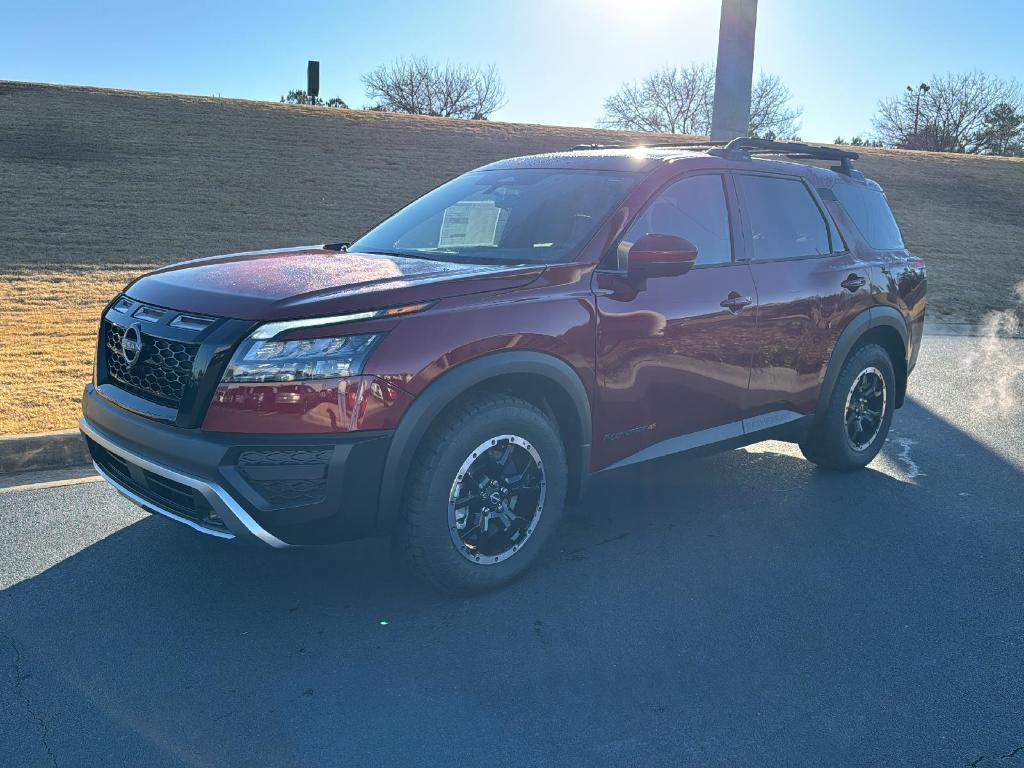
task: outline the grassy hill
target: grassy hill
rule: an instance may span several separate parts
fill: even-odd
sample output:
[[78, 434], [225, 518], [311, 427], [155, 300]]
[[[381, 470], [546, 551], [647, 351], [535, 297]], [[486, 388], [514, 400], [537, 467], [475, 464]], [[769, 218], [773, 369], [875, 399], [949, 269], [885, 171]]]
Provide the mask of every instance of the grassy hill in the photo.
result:
[[[13, 353], [0, 361], [0, 433], [72, 426], [76, 399], [91, 367], [92, 337], [100, 307], [119, 287], [148, 266], [228, 251], [352, 239], [404, 204], [452, 176], [498, 158], [567, 148], [578, 143], [640, 143], [674, 138], [598, 130], [445, 119], [212, 98], [6, 82], [0, 82], [0, 337]], [[1014, 285], [1024, 280], [1024, 162], [867, 149], [858, 166], [887, 189], [911, 249], [928, 259], [933, 314], [975, 321], [986, 312], [1015, 305]], [[36, 372], [31, 381], [23, 374], [27, 363]]]

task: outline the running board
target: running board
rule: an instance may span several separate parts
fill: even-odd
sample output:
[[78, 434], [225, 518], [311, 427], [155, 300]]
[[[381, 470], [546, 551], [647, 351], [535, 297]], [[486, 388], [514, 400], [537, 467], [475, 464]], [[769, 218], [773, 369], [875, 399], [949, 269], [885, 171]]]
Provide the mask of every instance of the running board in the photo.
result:
[[606, 471], [678, 453], [687, 452], [739, 439], [744, 439], [797, 421], [804, 418], [803, 414], [787, 410], [779, 410], [734, 422], [667, 439], [636, 452], [601, 470]]

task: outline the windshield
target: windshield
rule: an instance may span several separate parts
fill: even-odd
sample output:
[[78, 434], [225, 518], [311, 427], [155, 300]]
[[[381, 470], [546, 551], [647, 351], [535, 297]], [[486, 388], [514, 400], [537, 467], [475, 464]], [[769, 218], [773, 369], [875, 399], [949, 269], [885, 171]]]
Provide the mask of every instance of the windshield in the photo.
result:
[[638, 174], [582, 170], [528, 169], [475, 171], [458, 177], [425, 195], [377, 226], [349, 248], [353, 251], [386, 253], [461, 262], [530, 264], [571, 261], [639, 178]]

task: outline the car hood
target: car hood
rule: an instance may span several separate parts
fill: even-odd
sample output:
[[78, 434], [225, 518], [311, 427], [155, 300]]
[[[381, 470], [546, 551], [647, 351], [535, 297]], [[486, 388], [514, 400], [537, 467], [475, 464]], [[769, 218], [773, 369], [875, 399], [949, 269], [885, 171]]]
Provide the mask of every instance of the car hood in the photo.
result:
[[379, 254], [341, 252], [316, 246], [233, 254], [180, 263], [145, 275], [126, 288], [125, 295], [142, 302], [187, 312], [249, 320], [283, 320], [336, 314], [519, 287], [531, 282], [544, 271], [544, 266], [517, 266], [465, 264]]

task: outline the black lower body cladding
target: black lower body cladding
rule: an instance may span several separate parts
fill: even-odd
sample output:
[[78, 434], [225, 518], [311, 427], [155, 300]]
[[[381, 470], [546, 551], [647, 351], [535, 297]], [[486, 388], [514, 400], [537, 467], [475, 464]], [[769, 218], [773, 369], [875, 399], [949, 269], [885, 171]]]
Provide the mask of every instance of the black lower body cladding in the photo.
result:
[[[165, 425], [125, 411], [96, 394], [91, 384], [84, 393], [82, 427], [95, 463], [117, 487], [146, 508], [162, 511], [207, 533], [229, 535], [294, 545], [317, 544], [360, 538], [377, 532], [381, 474], [391, 437], [391, 432], [364, 432], [352, 435], [257, 435], [210, 433]], [[226, 515], [215, 497], [211, 506], [209, 488], [228, 497]], [[249, 525], [238, 525], [237, 517], [249, 518]], [[251, 535], [254, 529], [269, 535]]]

